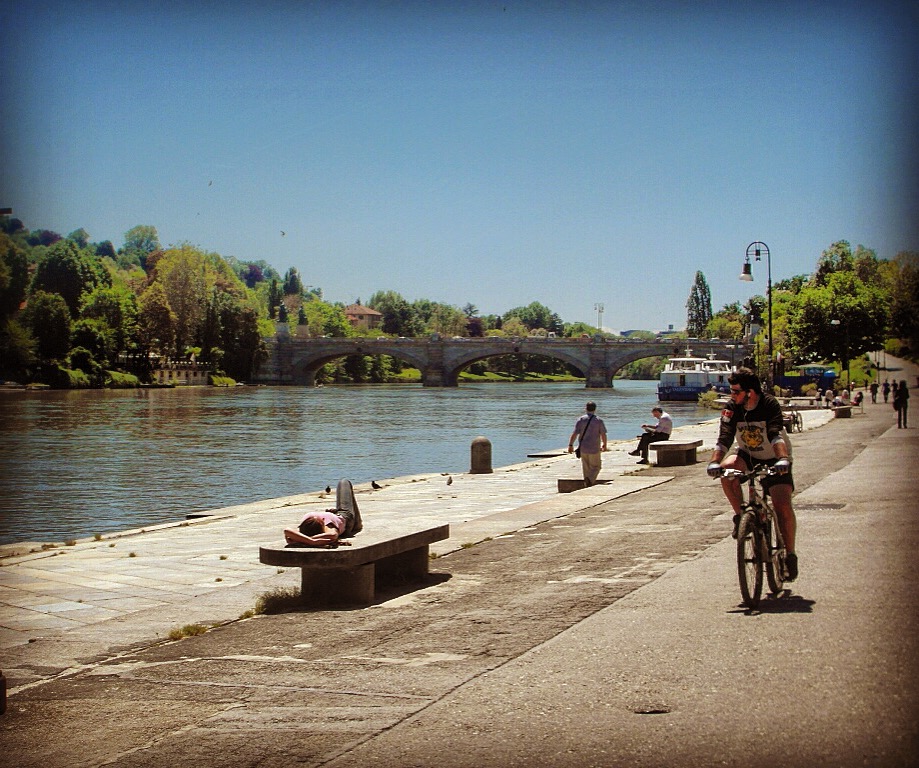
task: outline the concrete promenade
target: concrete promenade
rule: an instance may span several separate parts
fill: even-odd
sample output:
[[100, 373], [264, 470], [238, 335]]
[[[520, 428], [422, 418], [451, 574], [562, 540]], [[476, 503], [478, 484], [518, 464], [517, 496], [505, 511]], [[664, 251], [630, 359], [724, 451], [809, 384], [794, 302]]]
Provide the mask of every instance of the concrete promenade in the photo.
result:
[[[313, 494], [223, 510], [209, 519], [0, 558], [0, 664], [11, 687], [7, 713], [0, 718], [0, 766], [163, 765], [191, 759], [205, 765], [567, 766], [668, 765], [916, 765], [917, 747], [917, 613], [912, 603], [919, 530], [914, 510], [919, 431], [897, 430], [891, 406], [869, 404], [851, 419], [830, 419], [826, 411], [804, 412], [806, 432], [794, 436], [801, 577], [784, 598], [764, 601], [761, 613], [745, 615], [739, 602], [726, 502], [702, 469], [717, 428], [713, 422], [679, 429], [681, 436], [704, 439], [700, 465], [672, 468], [638, 467], [626, 453], [635, 443], [614, 444], [601, 475], [611, 483], [571, 494], [556, 494], [556, 479], [578, 476], [578, 462], [568, 456], [531, 461], [487, 475], [426, 476], [389, 481], [380, 492], [362, 488], [359, 499], [367, 525], [451, 523], [452, 539], [436, 545], [430, 583], [421, 589], [387, 595], [367, 609], [291, 613], [237, 620], [268, 589], [298, 585], [299, 573], [258, 565], [256, 549], [311, 507], [326, 508], [331, 500]], [[219, 626], [197, 637], [167, 642], [169, 630], [191, 623]]]

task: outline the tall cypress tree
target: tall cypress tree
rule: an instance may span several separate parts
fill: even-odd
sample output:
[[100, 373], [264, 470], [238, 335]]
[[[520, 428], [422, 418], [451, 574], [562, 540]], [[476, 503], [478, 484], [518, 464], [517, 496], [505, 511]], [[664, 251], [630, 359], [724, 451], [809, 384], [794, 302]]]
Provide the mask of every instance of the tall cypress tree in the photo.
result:
[[708, 324], [713, 316], [710, 291], [703, 273], [698, 270], [687, 302], [687, 332], [690, 337], [702, 337]]

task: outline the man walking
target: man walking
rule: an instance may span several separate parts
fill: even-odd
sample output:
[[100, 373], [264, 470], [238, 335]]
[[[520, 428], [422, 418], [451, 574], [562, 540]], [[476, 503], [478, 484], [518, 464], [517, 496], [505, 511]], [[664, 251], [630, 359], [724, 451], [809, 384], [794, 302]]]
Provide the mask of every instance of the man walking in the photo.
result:
[[673, 426], [672, 418], [660, 406], [655, 406], [651, 412], [657, 421], [654, 425], [646, 424], [641, 425], [645, 432], [640, 438], [638, 446], [635, 450], [629, 452], [629, 455], [641, 457], [637, 464], [648, 464], [649, 443], [669, 440], [672, 432]]
[[575, 439], [579, 439], [578, 452], [581, 460], [583, 476], [587, 487], [592, 486], [596, 483], [602, 465], [601, 452], [607, 451], [607, 431], [604, 423], [596, 414], [596, 404], [592, 400], [586, 404], [586, 412], [577, 421], [569, 439], [568, 452], [575, 453], [574, 444]]

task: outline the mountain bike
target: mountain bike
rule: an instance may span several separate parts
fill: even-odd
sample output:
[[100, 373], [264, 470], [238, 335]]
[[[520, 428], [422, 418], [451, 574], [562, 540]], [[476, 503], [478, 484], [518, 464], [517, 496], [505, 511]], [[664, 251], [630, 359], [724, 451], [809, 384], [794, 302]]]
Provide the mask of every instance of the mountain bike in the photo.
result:
[[737, 562], [740, 587], [743, 602], [751, 611], [758, 607], [762, 593], [764, 570], [772, 596], [777, 596], [782, 592], [787, 574], [785, 563], [785, 546], [776, 514], [771, 501], [762, 488], [762, 478], [777, 474], [775, 469], [766, 465], [759, 465], [747, 473], [732, 469], [722, 469], [721, 476], [737, 479], [749, 487], [737, 529]]

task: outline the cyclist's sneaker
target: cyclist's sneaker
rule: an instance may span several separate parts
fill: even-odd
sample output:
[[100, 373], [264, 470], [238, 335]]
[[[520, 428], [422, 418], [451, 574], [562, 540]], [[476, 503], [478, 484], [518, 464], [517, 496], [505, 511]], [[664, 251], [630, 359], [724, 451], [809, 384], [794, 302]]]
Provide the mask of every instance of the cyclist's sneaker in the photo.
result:
[[740, 519], [740, 515], [734, 514], [732, 521], [733, 527], [732, 534], [732, 538], [737, 539], [738, 535], [738, 528]]
[[796, 553], [788, 553], [785, 559], [785, 563], [788, 576], [785, 580], [789, 582], [795, 581], [798, 576], [798, 561]]

